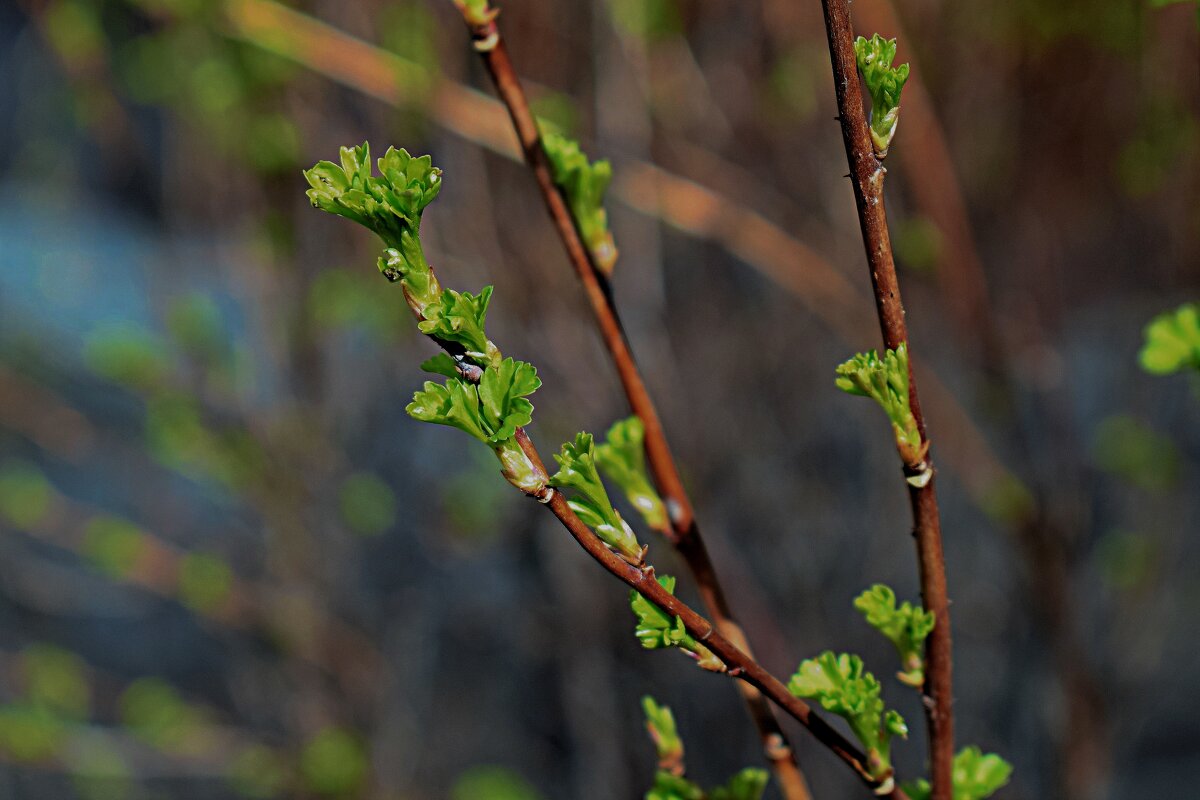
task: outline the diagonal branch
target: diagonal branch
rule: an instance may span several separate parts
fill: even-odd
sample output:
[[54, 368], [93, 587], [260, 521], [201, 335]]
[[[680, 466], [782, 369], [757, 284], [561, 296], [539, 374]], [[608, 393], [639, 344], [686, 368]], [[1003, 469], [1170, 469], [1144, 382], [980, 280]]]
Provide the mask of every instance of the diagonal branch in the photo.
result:
[[[883, 194], [885, 170], [873, 144], [864, 106], [847, 0], [822, 0], [841, 126], [883, 340], [888, 350], [907, 344], [908, 336], [886, 219]], [[938, 504], [932, 464], [927, 455], [921, 463], [904, 465], [914, 526], [924, 607], [935, 614], [936, 624], [927, 641], [927, 676], [924, 687], [929, 740], [933, 800], [950, 800], [952, 795], [953, 735], [951, 627]], [[919, 402], [917, 385], [910, 372], [909, 400], [924, 449], [929, 442]]]
[[[539, 129], [493, 16], [473, 21], [467, 12], [463, 12], [474, 43], [509, 114], [527, 164], [531, 168], [552, 219], [582, 285], [603, 340], [613, 362], [632, 411], [642, 421], [645, 431], [645, 449], [650, 471], [668, 510], [669, 526], [662, 531], [685, 560], [707, 609], [724, 635], [749, 654], [747, 638], [733, 616], [698, 527], [692, 505], [671, 452], [658, 412], [636, 363], [615, 308], [611, 288], [603, 272], [596, 266], [591, 250], [584, 245], [575, 220], [555, 182]], [[791, 748], [768, 703], [753, 686], [743, 683], [739, 687], [763, 743], [764, 751], [788, 800], [808, 800], [811, 796]]]

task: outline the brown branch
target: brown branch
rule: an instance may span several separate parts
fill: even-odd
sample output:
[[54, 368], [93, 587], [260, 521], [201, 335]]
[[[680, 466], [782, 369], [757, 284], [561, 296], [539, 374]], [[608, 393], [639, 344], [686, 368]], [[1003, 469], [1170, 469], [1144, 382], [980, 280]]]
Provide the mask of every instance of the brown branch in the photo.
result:
[[[841, 126], [884, 345], [891, 350], [907, 343], [908, 336], [886, 219], [883, 194], [883, 182], [886, 172], [872, 145], [857, 68], [848, 0], [822, 0]], [[932, 464], [926, 455], [926, 464], [905, 464], [905, 474], [910, 479], [929, 472], [928, 481], [912, 480], [907, 482], [918, 554], [922, 598], [926, 609], [934, 614], [937, 622], [927, 641], [927, 675], [924, 687], [929, 740], [933, 800], [952, 799], [953, 731], [951, 625], [936, 489]], [[910, 404], [924, 446], [929, 444], [915, 380], [910, 373]]]
[[[551, 166], [533, 115], [494, 18], [478, 25], [467, 19], [468, 29], [515, 128], [526, 163], [531, 168], [551, 217], [585, 291], [606, 348], [614, 364], [631, 409], [644, 425], [647, 461], [656, 486], [664, 498], [670, 526], [662, 531], [686, 562], [705, 605], [723, 634], [749, 654], [749, 644], [740, 626], [736, 623], [695, 519], [694, 508], [684, 486], [663, 429], [662, 422], [631, 351], [613, 301], [610, 285], [583, 241], [574, 218], [553, 179]], [[764, 751], [788, 800], [808, 800], [811, 796], [793, 752], [767, 701], [755, 687], [745, 683], [738, 685], [763, 744]]]
[[[668, 614], [681, 619], [688, 632], [719, 658], [728, 667], [728, 672], [770, 699], [808, 729], [810, 733], [856, 773], [874, 793], [897, 800], [907, 800], [907, 795], [896, 786], [893, 777], [881, 782], [871, 777], [864, 754], [800, 699], [792, 695], [782, 683], [704, 618], [657, 583], [652, 566], [638, 567], [619, 557], [592, 532], [570, 508], [564, 495], [549, 486], [532, 495], [553, 513], [587, 553], [609, 572]], [[540, 471], [546, 470], [525, 429], [518, 429], [515, 436], [522, 449]]]

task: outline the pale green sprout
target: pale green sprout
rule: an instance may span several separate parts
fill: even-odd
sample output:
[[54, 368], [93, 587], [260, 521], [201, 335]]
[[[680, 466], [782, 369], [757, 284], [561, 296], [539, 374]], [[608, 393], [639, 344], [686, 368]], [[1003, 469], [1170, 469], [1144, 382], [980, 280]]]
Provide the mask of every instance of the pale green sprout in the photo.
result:
[[[952, 800], [985, 800], [1007, 783], [1013, 770], [1013, 766], [996, 754], [983, 754], [978, 747], [971, 746], [963, 749], [954, 758], [952, 770]], [[925, 779], [920, 779], [915, 782], [903, 785], [911, 800], [929, 800], [931, 793], [930, 784]]]
[[643, 696], [642, 706], [646, 721], [646, 728], [655, 746], [658, 758], [659, 768], [677, 775], [684, 771], [684, 744], [679, 735], [674, 717], [669, 707], [661, 706], [650, 696]]
[[652, 485], [646, 470], [644, 446], [644, 426], [640, 418], [632, 416], [614, 423], [607, 433], [605, 443], [597, 445], [595, 449], [595, 462], [606, 476], [619, 486], [632, 506], [642, 515], [648, 526], [664, 532], [669, 526], [667, 514], [662, 500]]
[[908, 685], [918, 688], [924, 685], [924, 642], [934, 627], [935, 617], [933, 613], [924, 611], [921, 606], [905, 602], [897, 607], [895, 593], [889, 586], [877, 584], [854, 600], [854, 605], [864, 616], [869, 624], [875, 628], [894, 644], [900, 657], [902, 668], [898, 675], [899, 680]]
[[[671, 616], [636, 591], [631, 591], [630, 598], [631, 608], [637, 619], [635, 634], [643, 648], [651, 650], [674, 647], [678, 647], [695, 660], [700, 667], [713, 672], [725, 672], [728, 668], [719, 658], [688, 633], [681, 618]], [[670, 594], [674, 593], [675, 577], [664, 575], [657, 578], [660, 585]]]
[[897, 47], [896, 39], [887, 40], [877, 33], [869, 40], [860, 36], [854, 44], [858, 67], [864, 77], [864, 83], [872, 101], [870, 121], [870, 133], [874, 150], [879, 158], [885, 158], [897, 128], [901, 93], [910, 72], [909, 64], [892, 67]]
[[650, 696], [642, 698], [647, 728], [655, 745], [659, 760], [659, 765], [652, 788], [645, 796], [645, 800], [760, 800], [768, 781], [767, 773], [763, 769], [747, 768], [739, 771], [724, 785], [705, 792], [699, 785], [685, 777], [684, 750], [683, 743], [677, 732], [674, 718], [669, 708], [657, 704]]
[[627, 561], [640, 566], [644, 560], [645, 550], [630, 527], [613, 507], [597, 470], [593, 435], [581, 431], [573, 441], [565, 443], [555, 458], [561, 468], [550, 480], [551, 487], [574, 489], [577, 494], [568, 500], [568, 504], [586, 525], [594, 530], [597, 536]]
[[[517, 429], [531, 423], [533, 404], [527, 399], [541, 384], [534, 367], [526, 362], [505, 358], [499, 365], [484, 368], [478, 386], [459, 377], [450, 377], [442, 385], [429, 380], [405, 409], [409, 415], [419, 420], [458, 428], [491, 447], [502, 464], [502, 474], [511, 483], [527, 493], [536, 494], [545, 487], [545, 479], [514, 438]], [[444, 365], [452, 359], [430, 359], [425, 365]]]
[[1200, 304], [1190, 303], [1157, 316], [1145, 327], [1145, 342], [1139, 356], [1140, 363], [1147, 372], [1158, 375], [1172, 374], [1186, 368], [1200, 372]]
[[[910, 404], [908, 355], [906, 345], [902, 344], [894, 350], [886, 350], [882, 359], [874, 350], [856, 355], [838, 367], [836, 382], [837, 387], [850, 394], [868, 397], [876, 401], [884, 411], [892, 425], [897, 447], [905, 465], [913, 469], [923, 469], [927, 446], [923, 442]], [[924, 486], [932, 475], [932, 471], [924, 469], [908, 480], [916, 486]]]
[[890, 758], [890, 743], [893, 736], [907, 737], [907, 727], [902, 717], [893, 710], [885, 710], [879, 682], [871, 673], [865, 671], [861, 657], [851, 654], [836, 655], [827, 650], [816, 658], [804, 661], [788, 683], [789, 692], [798, 697], [816, 699], [824, 709], [844, 718], [867, 754], [867, 766], [873, 778], [881, 782], [881, 788], [891, 787], [893, 770]]
[[607, 160], [589, 161], [576, 142], [557, 133], [547, 133], [543, 138], [544, 147], [551, 163], [554, 181], [564, 192], [573, 217], [597, 268], [611, 276], [618, 254], [613, 237], [608, 227], [607, 215], [603, 205], [605, 194], [612, 178], [612, 166]]

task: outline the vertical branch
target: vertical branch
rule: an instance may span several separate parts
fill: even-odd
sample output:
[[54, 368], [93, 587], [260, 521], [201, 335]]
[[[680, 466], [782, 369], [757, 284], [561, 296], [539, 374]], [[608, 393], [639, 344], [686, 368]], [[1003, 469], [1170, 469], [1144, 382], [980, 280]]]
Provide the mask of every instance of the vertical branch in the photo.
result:
[[[576, 222], [553, 179], [551, 166], [536, 122], [491, 10], [478, 16], [464, 9], [464, 14], [475, 48], [480, 54], [515, 128], [525, 160], [533, 173], [551, 217], [584, 290], [597, 325], [632, 410], [644, 425], [647, 462], [657, 488], [664, 498], [670, 525], [663, 532], [685, 560], [705, 605], [721, 633], [749, 655], [750, 649], [742, 628], [736, 623], [695, 519], [694, 509], [667, 441], [661, 420], [631, 351], [613, 301], [611, 287], [580, 236]], [[767, 757], [787, 800], [808, 800], [811, 796], [791, 747], [765, 697], [747, 681], [737, 684], [758, 731]]]
[[[907, 343], [908, 335], [886, 219], [883, 194], [885, 170], [873, 144], [864, 107], [847, 0], [822, 0], [840, 120], [884, 345], [890, 350]], [[928, 726], [933, 800], [951, 800], [954, 747], [952, 692], [951, 625], [936, 487], [932, 464], [927, 456], [924, 464], [905, 464], [919, 564], [921, 590], [924, 606], [936, 616], [935, 628], [927, 640], [927, 661], [924, 703]], [[924, 446], [929, 442], [919, 400], [917, 385], [910, 372], [910, 405]]]

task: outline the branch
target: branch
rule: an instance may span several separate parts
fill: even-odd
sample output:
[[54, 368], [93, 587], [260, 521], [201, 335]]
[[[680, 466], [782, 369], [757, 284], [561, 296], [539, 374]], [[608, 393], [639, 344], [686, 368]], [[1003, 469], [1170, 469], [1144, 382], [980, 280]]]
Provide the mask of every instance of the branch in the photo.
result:
[[[908, 336], [886, 220], [882, 185], [886, 174], [865, 113], [847, 0], [822, 0], [841, 126], [883, 340], [890, 351], [907, 345]], [[918, 458], [905, 460], [904, 469], [913, 518], [924, 608], [934, 614], [937, 622], [927, 641], [927, 674], [924, 689], [929, 738], [933, 800], [951, 800], [954, 751], [952, 684], [951, 626], [934, 470], [927, 454], [929, 442], [919, 402], [917, 386], [909, 370], [909, 402], [923, 448]]]
[[[475, 17], [463, 6], [464, 16], [474, 43], [509, 114], [527, 164], [533, 172], [550, 215], [583, 287], [605, 346], [613, 362], [632, 411], [644, 424], [646, 457], [657, 488], [664, 497], [670, 525], [661, 531], [683, 557], [709, 612], [724, 635], [750, 653], [748, 641], [733, 616], [698, 527], [692, 505], [671, 452], [658, 412], [636, 363], [618, 316], [605, 272], [597, 263], [592, 249], [585, 246], [576, 220], [554, 180], [551, 165], [534, 117], [495, 20], [494, 10]], [[752, 686], [743, 684], [739, 687], [763, 744], [764, 751], [788, 800], [808, 800], [811, 796], [791, 748], [768, 703]]]

